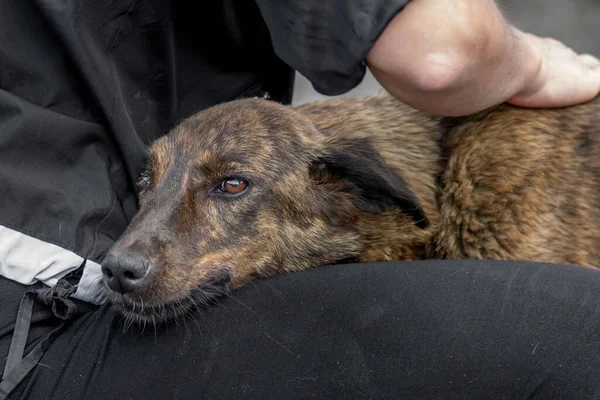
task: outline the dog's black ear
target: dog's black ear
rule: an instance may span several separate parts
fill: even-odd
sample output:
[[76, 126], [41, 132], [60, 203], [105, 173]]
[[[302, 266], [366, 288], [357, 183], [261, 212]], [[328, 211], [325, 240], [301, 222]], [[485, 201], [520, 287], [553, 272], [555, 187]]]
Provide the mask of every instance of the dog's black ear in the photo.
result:
[[399, 206], [403, 213], [413, 218], [417, 226], [424, 228], [428, 226], [428, 221], [415, 195], [408, 187], [404, 179], [388, 166], [377, 152], [367, 143], [357, 144], [350, 149], [338, 148], [329, 148], [319, 155], [311, 167], [310, 172], [313, 177], [320, 176], [320, 178], [327, 177], [326, 180], [345, 180], [350, 184], [350, 188], [357, 196], [356, 200], [358, 208], [366, 212], [375, 213], [380, 213], [393, 206]]

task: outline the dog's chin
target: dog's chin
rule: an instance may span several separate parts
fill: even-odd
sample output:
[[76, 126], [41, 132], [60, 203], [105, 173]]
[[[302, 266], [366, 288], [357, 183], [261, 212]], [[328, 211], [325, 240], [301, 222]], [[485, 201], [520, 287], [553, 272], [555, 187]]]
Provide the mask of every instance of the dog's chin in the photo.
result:
[[134, 295], [123, 295], [112, 292], [110, 298], [112, 308], [123, 316], [126, 321], [126, 325], [153, 325], [166, 324], [191, 317], [192, 319], [194, 313], [215, 303], [221, 298], [228, 295], [231, 291], [230, 281], [219, 276], [219, 279], [213, 279], [194, 289], [175, 300], [165, 301], [145, 299]]
[[192, 311], [197, 304], [187, 297], [169, 302], [154, 302], [150, 304], [146, 303], [142, 299], [136, 300], [129, 299], [124, 296], [115, 295], [111, 298], [112, 308], [124, 317], [127, 325], [133, 324], [136, 325], [157, 325], [183, 318]]

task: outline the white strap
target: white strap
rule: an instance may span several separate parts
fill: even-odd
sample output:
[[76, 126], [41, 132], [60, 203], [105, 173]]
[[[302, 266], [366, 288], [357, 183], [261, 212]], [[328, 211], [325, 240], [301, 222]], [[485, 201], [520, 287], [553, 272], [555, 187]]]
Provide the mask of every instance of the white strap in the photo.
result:
[[[39, 281], [51, 287], [55, 285], [59, 279], [76, 269], [83, 263], [84, 259], [76, 254], [55, 244], [49, 243], [17, 231], [0, 225], [0, 275], [6, 278], [20, 283], [24, 285], [30, 285]], [[87, 260], [78, 288], [73, 297], [95, 304], [103, 304], [106, 300], [105, 289], [101, 282], [101, 267], [97, 263]]]

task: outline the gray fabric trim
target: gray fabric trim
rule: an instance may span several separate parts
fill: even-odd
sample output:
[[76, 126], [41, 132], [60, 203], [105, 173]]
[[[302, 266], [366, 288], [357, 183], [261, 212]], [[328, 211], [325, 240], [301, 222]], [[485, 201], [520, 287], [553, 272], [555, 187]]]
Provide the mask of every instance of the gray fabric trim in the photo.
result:
[[[46, 242], [4, 226], [0, 225], [0, 275], [6, 278], [25, 285], [30, 285], [40, 281], [48, 286], [52, 287], [64, 276], [80, 267], [85, 259], [72, 252], [54, 244]], [[97, 263], [87, 260], [76, 292], [72, 297], [98, 305], [106, 301], [105, 289], [101, 283], [101, 267]]]

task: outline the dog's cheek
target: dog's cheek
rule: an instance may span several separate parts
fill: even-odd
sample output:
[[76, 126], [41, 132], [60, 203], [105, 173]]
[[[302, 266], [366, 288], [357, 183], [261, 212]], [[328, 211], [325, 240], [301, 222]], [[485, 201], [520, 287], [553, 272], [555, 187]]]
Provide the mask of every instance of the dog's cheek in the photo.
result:
[[167, 303], [183, 299], [193, 288], [194, 281], [197, 279], [197, 271], [193, 271], [193, 269], [188, 267], [184, 267], [175, 263], [171, 263], [167, 265], [165, 264], [156, 267], [152, 272], [151, 278], [137, 295], [145, 302], [149, 304], [156, 303]]
[[283, 272], [284, 266], [282, 262], [290, 250], [285, 244], [286, 240], [293, 239], [281, 229], [285, 223], [271, 213], [266, 211], [261, 211], [254, 225], [251, 234], [238, 239], [237, 243], [226, 253], [227, 264], [231, 269], [234, 279], [235, 284], [239, 287], [252, 279], [266, 277]]

